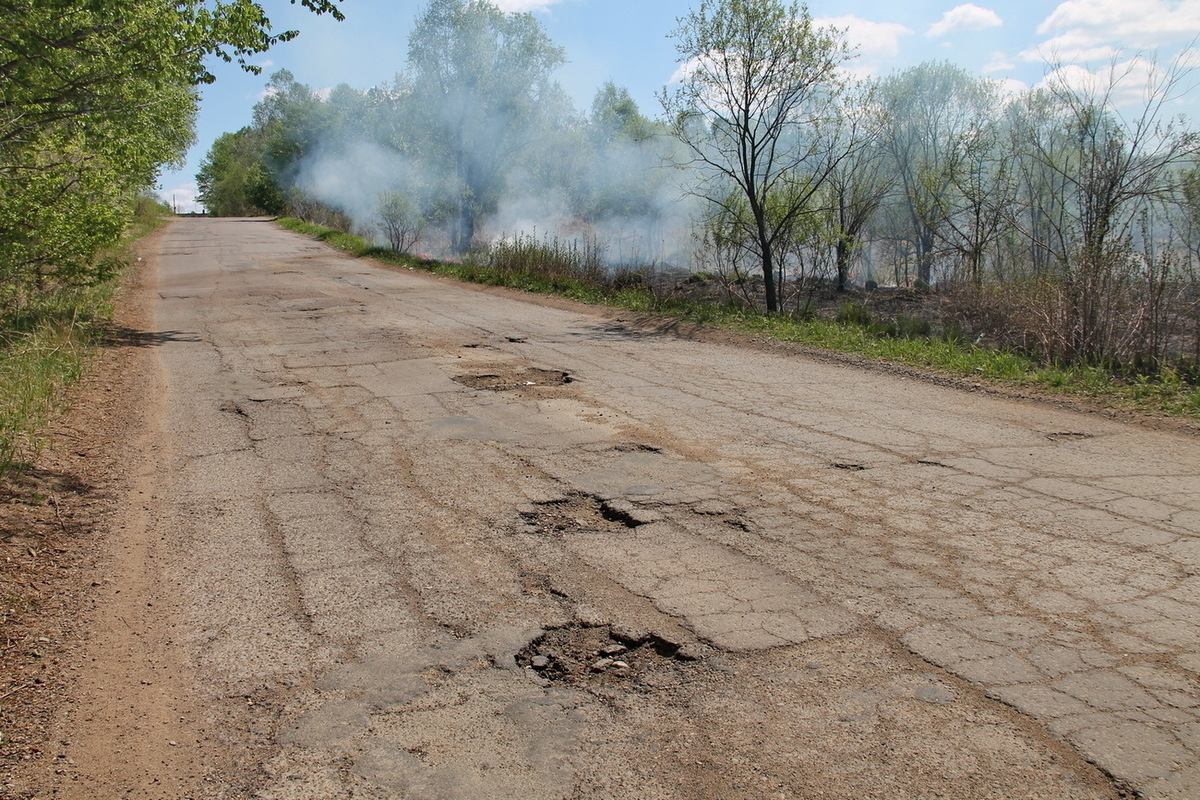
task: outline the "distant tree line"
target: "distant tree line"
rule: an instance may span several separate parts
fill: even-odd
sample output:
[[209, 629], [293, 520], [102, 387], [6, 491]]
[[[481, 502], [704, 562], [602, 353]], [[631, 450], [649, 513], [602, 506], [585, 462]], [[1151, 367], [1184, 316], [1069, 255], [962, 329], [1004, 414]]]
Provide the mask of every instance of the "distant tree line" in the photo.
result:
[[664, 161], [675, 146], [664, 126], [644, 116], [626, 90], [608, 83], [599, 90], [588, 115], [577, 110], [552, 76], [566, 58], [531, 14], [505, 14], [486, 1], [432, 0], [418, 20], [409, 41], [407, 68], [391, 84], [362, 91], [341, 84], [325, 95], [297, 82], [288, 70], [275, 72], [249, 126], [218, 138], [203, 162], [198, 178], [201, 200], [213, 214], [290, 213], [356, 226], [405, 251], [419, 244], [465, 254], [473, 245], [485, 219], [495, 227], [531, 225], [589, 235], [616, 219], [647, 241], [674, 196], [663, 192], [672, 182]]
[[[136, 198], [152, 186], [161, 166], [179, 162], [192, 140], [197, 100], [195, 86], [214, 80], [204, 63], [210, 56], [247, 65], [245, 59], [295, 35], [294, 31], [273, 33], [261, 6], [251, 1], [209, 2], [202, 0], [0, 0], [0, 149], [0, 312], [9, 312], [53, 286], [87, 283], [102, 277], [111, 266], [97, 262], [97, 253], [115, 242], [127, 224]], [[310, 10], [340, 17], [335, 0], [300, 0]]]
[[478, 242], [539, 227], [567, 236], [598, 237], [614, 262], [668, 263], [714, 274], [736, 295], [771, 312], [805, 312], [816, 292], [874, 286], [939, 290], [971, 332], [1059, 361], [1131, 365], [1149, 371], [1200, 360], [1200, 170], [1200, 137], [1168, 113], [1189, 75], [1182, 62], [1160, 65], [1135, 57], [1126, 67], [1146, 72], [1136, 103], [1121, 96], [1133, 78], [1114, 63], [1087, 81], [1053, 68], [1041, 87], [1017, 95], [946, 62], [928, 62], [868, 83], [852, 83], [844, 68], [854, 55], [840, 31], [817, 27], [804, 6], [775, 0], [701, 0], [674, 31], [684, 78], [661, 93], [662, 118], [645, 117], [625, 89], [606, 83], [587, 114], [576, 110], [552, 77], [565, 57], [530, 14], [505, 14], [485, 0], [431, 0], [409, 39], [407, 67], [391, 84], [362, 91], [341, 85], [325, 95], [276, 72], [250, 126], [217, 140], [198, 175], [202, 199], [213, 214], [292, 213], [369, 232], [403, 251], [426, 246], [463, 254]]

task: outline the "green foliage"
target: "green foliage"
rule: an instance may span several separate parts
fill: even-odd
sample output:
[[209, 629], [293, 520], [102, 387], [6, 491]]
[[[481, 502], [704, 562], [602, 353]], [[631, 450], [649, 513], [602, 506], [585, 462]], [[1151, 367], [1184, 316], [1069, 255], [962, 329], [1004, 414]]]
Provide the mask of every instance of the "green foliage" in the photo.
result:
[[244, 128], [238, 132], [224, 134], [216, 140], [201, 164], [197, 179], [199, 189], [198, 198], [213, 216], [245, 216], [283, 213], [285, 205], [283, 192], [264, 164], [266, 145], [263, 137], [255, 130]]
[[845, 302], [839, 309], [836, 317], [836, 321], [841, 324], [848, 325], [852, 324], [866, 327], [870, 325], [872, 321], [870, 313], [863, 304], [854, 302]]
[[690, 69], [676, 89], [662, 92], [660, 99], [677, 135], [703, 167], [704, 197], [724, 212], [726, 220], [736, 228], [735, 237], [750, 246], [761, 265], [769, 314], [779, 310], [776, 277], [805, 217], [818, 212], [812, 203], [837, 159], [836, 149], [817, 136], [843, 87], [839, 68], [851, 55], [840, 33], [815, 27], [807, 7], [778, 0], [702, 0], [698, 8], [680, 19], [675, 35], [679, 57]]
[[[111, 270], [97, 255], [115, 242], [131, 219], [128, 199], [150, 186], [162, 165], [179, 161], [191, 141], [197, 99], [194, 86], [213, 80], [203, 61], [211, 55], [254, 69], [244, 59], [296, 34], [292, 31], [273, 33], [262, 7], [252, 0], [0, 0], [6, 30], [0, 38], [0, 227], [0, 305], [29, 303], [29, 296], [62, 285], [78, 285], [103, 280]], [[332, 0], [301, 0], [311, 10], [341, 16]]]
[[534, 235], [521, 234], [515, 237], [502, 239], [474, 254], [472, 260], [499, 272], [522, 273], [556, 279], [564, 278], [599, 284], [604, 282], [606, 271], [603, 261], [603, 252], [595, 240], [580, 245], [577, 241], [564, 242], [555, 237], [544, 237], [540, 240]]
[[35, 454], [40, 446], [39, 434], [48, 420], [62, 409], [64, 389], [76, 380], [83, 368], [90, 331], [62, 314], [62, 310], [73, 310], [73, 304], [58, 297], [35, 308], [26, 307], [20, 316], [9, 316], [7, 333], [0, 339], [0, 476], [9, 471], [14, 464]]
[[627, 89], [617, 86], [611, 81], [606, 81], [594, 97], [591, 112], [592, 135], [607, 143], [620, 139], [631, 142], [644, 142], [659, 133], [658, 125], [643, 115]]

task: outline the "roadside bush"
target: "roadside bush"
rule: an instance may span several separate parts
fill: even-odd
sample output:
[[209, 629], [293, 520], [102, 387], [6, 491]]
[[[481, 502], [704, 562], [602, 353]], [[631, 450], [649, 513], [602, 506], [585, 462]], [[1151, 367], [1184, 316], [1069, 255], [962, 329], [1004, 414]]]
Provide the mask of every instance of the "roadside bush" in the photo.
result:
[[864, 327], [870, 326], [872, 319], [871, 313], [864, 304], [858, 302], [851, 301], [841, 304], [834, 319], [839, 323], [847, 325], [856, 325]]
[[539, 239], [534, 235], [522, 234], [512, 238], [504, 238], [473, 254], [469, 260], [507, 273], [526, 273], [546, 278], [571, 279], [598, 285], [605, 283], [607, 271], [603, 261], [603, 251], [597, 240], [564, 242], [556, 237], [546, 237]]
[[925, 319], [910, 317], [902, 314], [893, 319], [870, 326], [872, 331], [878, 335], [894, 338], [905, 338], [909, 339], [928, 338], [932, 335], [932, 323]]

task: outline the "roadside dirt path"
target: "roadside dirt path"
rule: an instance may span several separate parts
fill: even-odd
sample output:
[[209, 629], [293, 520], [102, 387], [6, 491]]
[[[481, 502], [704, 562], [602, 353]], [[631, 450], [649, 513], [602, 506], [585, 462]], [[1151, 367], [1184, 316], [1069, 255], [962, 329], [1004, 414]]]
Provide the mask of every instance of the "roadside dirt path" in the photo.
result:
[[177, 220], [161, 239], [156, 316], [147, 321], [165, 392], [157, 391], [126, 479], [128, 491], [94, 595], [96, 629], [78, 651], [73, 699], [58, 711], [54, 749], [9, 784], [14, 796], [89, 798], [1043, 798], [1200, 797], [1200, 441], [1189, 437], [825, 362], [663, 335], [583, 309], [539, 304], [414, 273], [385, 271], [259, 221]]

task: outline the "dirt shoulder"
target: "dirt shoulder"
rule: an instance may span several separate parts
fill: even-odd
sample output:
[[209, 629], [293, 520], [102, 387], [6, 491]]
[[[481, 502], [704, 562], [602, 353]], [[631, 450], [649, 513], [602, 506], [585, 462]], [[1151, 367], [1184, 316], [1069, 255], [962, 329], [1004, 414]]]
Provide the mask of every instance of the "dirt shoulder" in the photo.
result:
[[[47, 430], [47, 444], [33, 468], [10, 478], [0, 491], [0, 714], [0, 797], [34, 797], [32, 786], [51, 780], [67, 785], [81, 757], [111, 762], [111, 770], [119, 770], [122, 742], [97, 743], [98, 747], [65, 749], [72, 736], [72, 717], [123, 714], [136, 729], [174, 718], [173, 700], [165, 696], [148, 705], [140, 697], [136, 714], [131, 714], [128, 687], [152, 687], [164, 671], [180, 671], [164, 644], [170, 623], [149, 598], [154, 577], [144, 470], [140, 468], [156, 445], [154, 418], [162, 395], [160, 369], [153, 352], [153, 308], [157, 250], [165, 227], [137, 244], [138, 258], [116, 300], [116, 313], [106, 341], [84, 379], [71, 391], [70, 410]], [[187, 736], [177, 731], [161, 741], [165, 764]]]

